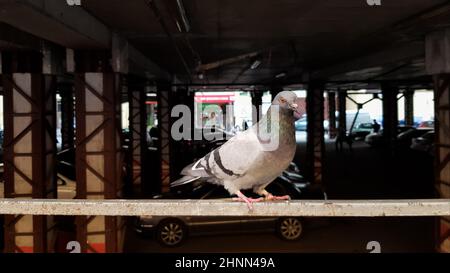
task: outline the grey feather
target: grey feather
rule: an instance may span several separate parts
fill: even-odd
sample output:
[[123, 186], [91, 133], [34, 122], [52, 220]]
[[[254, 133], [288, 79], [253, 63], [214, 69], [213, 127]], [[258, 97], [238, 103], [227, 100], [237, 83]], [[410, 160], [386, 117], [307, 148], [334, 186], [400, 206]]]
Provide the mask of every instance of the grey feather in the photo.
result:
[[172, 188], [173, 187], [177, 187], [183, 185], [189, 184], [199, 180], [201, 177], [183, 176], [183, 177], [171, 183]]

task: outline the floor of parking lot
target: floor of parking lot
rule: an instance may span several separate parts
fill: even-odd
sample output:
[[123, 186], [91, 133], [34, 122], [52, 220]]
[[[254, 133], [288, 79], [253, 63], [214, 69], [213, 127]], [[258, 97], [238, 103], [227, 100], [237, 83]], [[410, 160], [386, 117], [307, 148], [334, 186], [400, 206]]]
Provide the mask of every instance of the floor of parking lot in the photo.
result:
[[[126, 247], [126, 252], [367, 252], [366, 247], [368, 242], [375, 241], [380, 243], [384, 252], [432, 252], [435, 237], [434, 218], [386, 218], [382, 219], [350, 218], [336, 218], [334, 219], [309, 219], [310, 226], [305, 228], [305, 232], [301, 240], [297, 242], [287, 242], [280, 240], [274, 233], [267, 233], [192, 237], [180, 248], [170, 249], [162, 247], [151, 238], [142, 238], [129, 229], [127, 234]], [[325, 166], [324, 181], [330, 199], [390, 199], [413, 198], [433, 198], [433, 161], [431, 157], [409, 151], [402, 151], [387, 159], [386, 154], [392, 152], [381, 149], [372, 149], [363, 142], [359, 142], [354, 145], [352, 153], [347, 149], [343, 152], [337, 153], [333, 143], [327, 143], [327, 149]], [[299, 134], [298, 151], [296, 161], [303, 168], [305, 160], [305, 144], [303, 136]]]
[[125, 248], [125, 252], [171, 253], [184, 253], [235, 252], [304, 253], [368, 253], [367, 246], [369, 242], [375, 241], [380, 243], [382, 252], [390, 253], [409, 252], [415, 253], [428, 252], [433, 252], [434, 231], [432, 218], [386, 219], [344, 219], [307, 219], [307, 221], [322, 221], [319, 225], [309, 227], [307, 226], [301, 239], [295, 242], [289, 242], [281, 240], [273, 233], [242, 234], [197, 236], [189, 238], [183, 246], [176, 248], [161, 247], [154, 239], [139, 236], [129, 228]]

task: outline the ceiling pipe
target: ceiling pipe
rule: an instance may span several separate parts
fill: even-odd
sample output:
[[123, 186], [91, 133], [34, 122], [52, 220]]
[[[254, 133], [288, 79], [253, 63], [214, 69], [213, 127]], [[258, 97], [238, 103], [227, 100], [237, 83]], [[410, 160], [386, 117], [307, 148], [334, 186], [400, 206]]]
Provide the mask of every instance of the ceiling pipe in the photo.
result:
[[187, 74], [189, 83], [193, 82], [192, 81], [192, 74], [190, 69], [182, 53], [175, 40], [175, 39], [167, 26], [162, 16], [160, 11], [156, 5], [155, 0], [147, 0], [146, 2], [147, 4], [153, 12], [157, 20], [160, 24], [166, 34], [169, 38], [180, 60], [181, 61], [186, 74]]
[[187, 17], [186, 11], [183, 4], [182, 0], [176, 0], [177, 5], [178, 9], [179, 12], [183, 23], [185, 32], [190, 32], [190, 28], [191, 29], [189, 21]]
[[206, 64], [200, 64], [196, 69], [197, 72], [207, 71], [215, 69], [231, 64], [245, 60], [247, 60], [253, 58], [258, 57], [260, 53], [260, 51], [256, 51], [258, 52], [254, 52], [237, 56], [225, 59], [210, 63]]

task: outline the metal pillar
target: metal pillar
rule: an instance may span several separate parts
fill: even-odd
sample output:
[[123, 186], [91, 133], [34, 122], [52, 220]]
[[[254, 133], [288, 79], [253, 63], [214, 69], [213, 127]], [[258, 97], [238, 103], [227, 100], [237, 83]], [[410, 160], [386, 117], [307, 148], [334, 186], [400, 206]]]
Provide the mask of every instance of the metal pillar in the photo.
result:
[[62, 149], [68, 149], [74, 147], [74, 139], [75, 135], [74, 124], [74, 92], [72, 84], [61, 84], [57, 87], [60, 92], [61, 100], [61, 127], [62, 145]]
[[129, 101], [130, 105], [129, 106], [130, 142], [131, 162], [130, 162], [132, 177], [132, 185], [140, 187], [142, 192], [142, 181], [145, 181], [146, 177], [146, 169], [142, 165], [146, 162], [147, 148], [147, 112], [146, 101], [147, 97], [145, 91], [130, 86], [128, 93]]
[[414, 124], [414, 97], [415, 91], [413, 90], [407, 90], [404, 92], [405, 104], [405, 125], [409, 126], [413, 126]]
[[160, 171], [161, 192], [165, 193], [170, 191], [171, 173], [171, 163], [170, 165], [171, 157], [171, 103], [172, 87], [168, 85], [160, 85], [157, 90], [158, 94], [158, 114], [159, 140], [160, 162], [161, 166]]
[[346, 115], [347, 109], [347, 92], [345, 91], [339, 91], [338, 94], [338, 110], [339, 114], [338, 121], [338, 133], [346, 135], [347, 129], [347, 119]]
[[307, 132], [307, 157], [312, 182], [318, 184], [322, 184], [322, 171], [325, 147], [324, 134], [324, 128], [323, 124], [324, 118], [324, 88], [323, 84], [317, 83], [309, 85], [307, 92], [307, 115], [308, 119]]
[[261, 117], [261, 112], [263, 92], [259, 91], [253, 91], [255, 92], [251, 92], [252, 103], [253, 107], [253, 111], [252, 115], [253, 119], [253, 124], [254, 124], [258, 123]]
[[[77, 199], [116, 199], [122, 197], [122, 161], [120, 136], [121, 132], [120, 119], [121, 112], [119, 75], [112, 73], [80, 73], [75, 76], [76, 112], [76, 147]], [[77, 227], [77, 239], [80, 243], [82, 252], [105, 252], [112, 253], [121, 251], [123, 238], [123, 222], [120, 217], [77, 217], [76, 223]]]
[[277, 95], [283, 91], [283, 87], [282, 86], [274, 85], [275, 86], [271, 86], [270, 91], [272, 98], [273, 101]]
[[[5, 128], [4, 143], [4, 156], [5, 198], [36, 199], [57, 198], [55, 163], [56, 153], [55, 80], [54, 76], [49, 76], [38, 73], [12, 73], [3, 75]], [[5, 217], [5, 251], [9, 253], [20, 252], [29, 252], [40, 253], [53, 251], [53, 217], [16, 215]]]
[[[436, 186], [442, 198], [450, 198], [450, 74], [442, 74], [434, 76], [435, 90], [436, 129]], [[443, 252], [450, 253], [450, 217], [445, 217], [440, 219], [440, 231], [438, 245], [439, 251]]]
[[336, 119], [336, 93], [334, 92], [328, 92], [328, 98], [329, 122], [329, 130], [330, 138], [333, 139], [337, 136]]
[[383, 102], [383, 122], [384, 138], [387, 144], [388, 149], [390, 149], [393, 153], [396, 146], [397, 135], [398, 121], [398, 101], [397, 97], [399, 92], [398, 88], [389, 84], [387, 84], [382, 86]]

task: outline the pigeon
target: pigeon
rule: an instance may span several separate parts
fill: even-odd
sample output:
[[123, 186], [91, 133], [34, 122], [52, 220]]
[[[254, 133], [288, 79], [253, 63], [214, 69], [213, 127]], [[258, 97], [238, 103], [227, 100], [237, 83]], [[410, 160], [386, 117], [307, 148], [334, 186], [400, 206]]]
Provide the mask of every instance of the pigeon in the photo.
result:
[[[221, 146], [182, 170], [183, 177], [170, 185], [177, 186], [193, 182], [200, 179], [210, 183], [222, 186], [232, 195], [236, 195], [235, 201], [245, 202], [250, 210], [253, 210], [253, 203], [265, 201], [290, 200], [290, 196], [274, 196], [266, 190], [267, 186], [288, 168], [296, 153], [295, 122], [299, 117], [297, 99], [295, 92], [283, 91], [276, 96], [267, 113], [260, 122], [244, 132], [238, 134]], [[241, 190], [252, 190], [260, 196], [265, 196], [258, 199], [249, 198], [243, 194]]]

